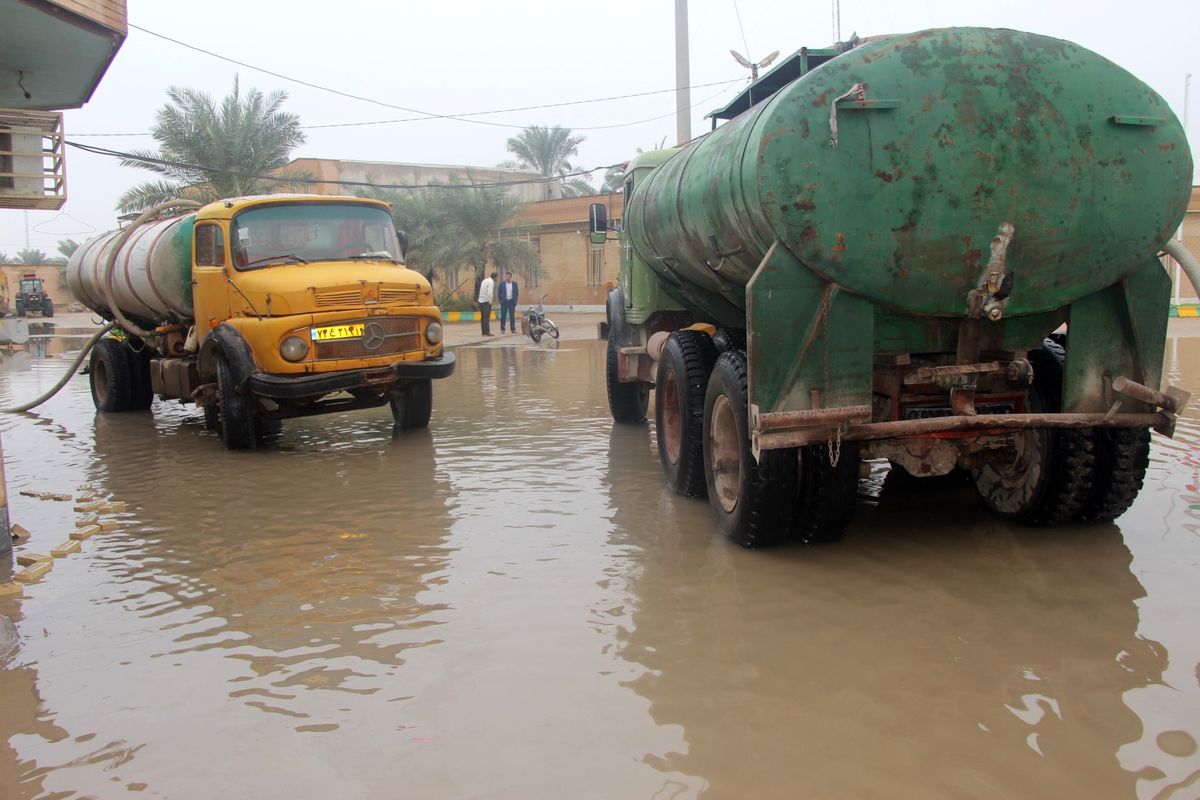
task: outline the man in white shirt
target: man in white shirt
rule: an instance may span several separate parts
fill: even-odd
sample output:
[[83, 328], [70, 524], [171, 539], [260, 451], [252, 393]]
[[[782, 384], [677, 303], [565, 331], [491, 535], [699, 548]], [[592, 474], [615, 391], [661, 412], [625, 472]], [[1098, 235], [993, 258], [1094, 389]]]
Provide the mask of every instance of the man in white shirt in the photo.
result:
[[478, 297], [481, 317], [481, 332], [483, 336], [494, 336], [490, 331], [490, 321], [493, 296], [493, 292], [495, 284], [496, 272], [492, 272], [488, 277], [484, 278], [480, 285]]

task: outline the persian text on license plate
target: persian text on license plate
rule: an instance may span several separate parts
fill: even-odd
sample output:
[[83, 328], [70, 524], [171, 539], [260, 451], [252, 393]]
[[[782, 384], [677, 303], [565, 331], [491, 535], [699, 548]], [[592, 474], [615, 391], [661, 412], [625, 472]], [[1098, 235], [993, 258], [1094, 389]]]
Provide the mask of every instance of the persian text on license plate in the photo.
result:
[[311, 338], [315, 341], [322, 341], [362, 337], [364, 330], [364, 325], [360, 324], [335, 325], [313, 328], [311, 331]]

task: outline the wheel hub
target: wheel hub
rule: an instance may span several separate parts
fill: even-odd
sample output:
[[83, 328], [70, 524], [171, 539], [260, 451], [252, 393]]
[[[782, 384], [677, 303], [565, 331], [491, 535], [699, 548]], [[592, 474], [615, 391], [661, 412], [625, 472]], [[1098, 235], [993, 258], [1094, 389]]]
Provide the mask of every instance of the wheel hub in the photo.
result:
[[738, 504], [741, 481], [741, 449], [736, 420], [733, 408], [727, 397], [722, 394], [716, 398], [712, 408], [709, 443], [710, 462], [709, 466], [717, 499], [725, 513], [732, 513]]

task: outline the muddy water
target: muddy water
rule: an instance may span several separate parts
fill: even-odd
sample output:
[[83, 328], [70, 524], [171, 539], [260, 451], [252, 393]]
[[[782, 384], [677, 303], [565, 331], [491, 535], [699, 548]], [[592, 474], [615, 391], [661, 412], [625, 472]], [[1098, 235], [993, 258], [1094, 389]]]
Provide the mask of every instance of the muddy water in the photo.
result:
[[[603, 349], [595, 342], [565, 342], [559, 347], [460, 347], [458, 374], [435, 387], [435, 420], [428, 431], [393, 435], [387, 410], [290, 422], [276, 448], [227, 454], [190, 408], [158, 403], [153, 414], [95, 415], [82, 377], [35, 415], [1, 418], [13, 519], [34, 532], [27, 549], [44, 552], [63, 541], [78, 517], [69, 504], [20, 497], [20, 489], [72, 492], [82, 485], [127, 504], [120, 530], [94, 536], [19, 599], [0, 598], [0, 798], [118, 797], [133, 791], [161, 797], [518, 798], [963, 798], [1193, 798], [1200, 795], [1200, 491], [1200, 422], [1186, 419], [1175, 441], [1156, 439], [1146, 490], [1117, 525], [1034, 531], [987, 516], [962, 486], [917, 484], [878, 472], [862, 485], [863, 503], [844, 543], [830, 547], [743, 552], [714, 534], [706, 502], [680, 499], [661, 488], [651, 429], [610, 424], [603, 382]], [[63, 359], [24, 355], [0, 363], [0, 403], [31, 397], [57, 380]], [[1200, 339], [1179, 338], [1167, 347], [1172, 381], [1200, 394]]]

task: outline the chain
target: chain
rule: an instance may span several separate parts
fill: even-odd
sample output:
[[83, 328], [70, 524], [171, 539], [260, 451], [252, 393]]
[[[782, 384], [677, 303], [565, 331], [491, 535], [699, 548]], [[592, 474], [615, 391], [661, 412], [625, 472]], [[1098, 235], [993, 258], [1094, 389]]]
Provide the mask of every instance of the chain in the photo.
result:
[[843, 428], [849, 424], [844, 422], [837, 425], [834, 433], [827, 442], [827, 446], [831, 468], [836, 468], [840, 459]]

